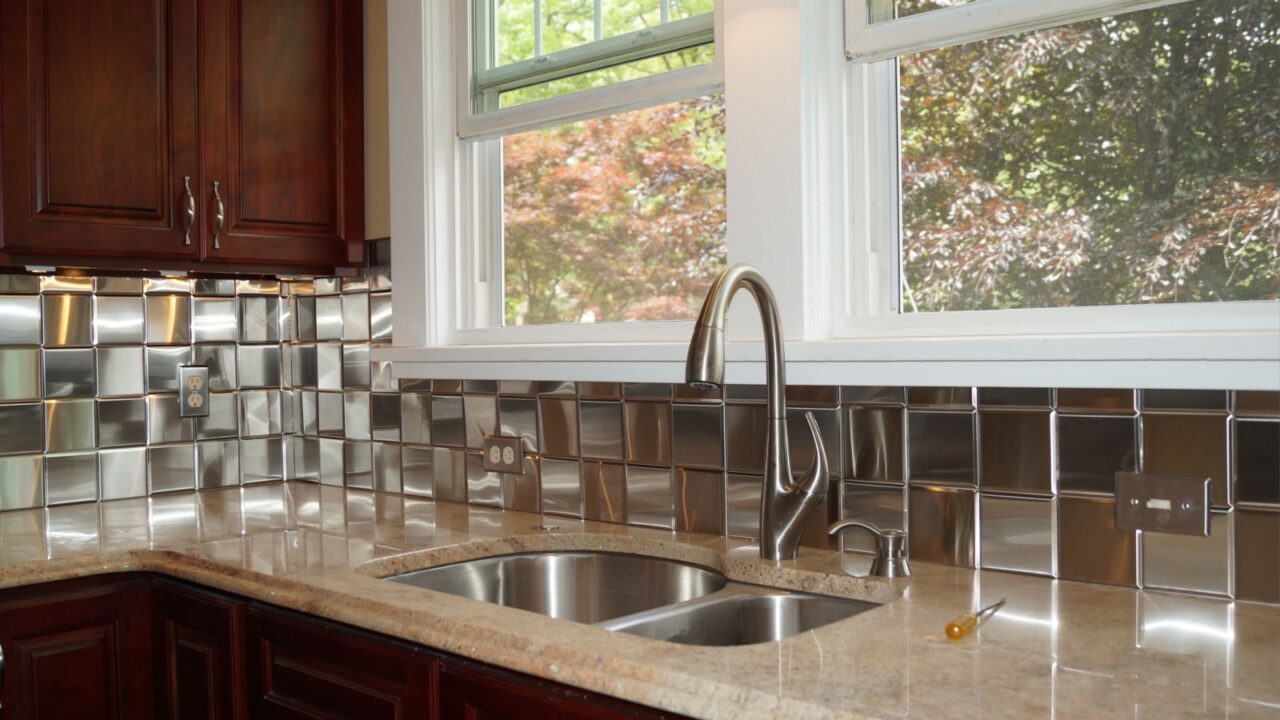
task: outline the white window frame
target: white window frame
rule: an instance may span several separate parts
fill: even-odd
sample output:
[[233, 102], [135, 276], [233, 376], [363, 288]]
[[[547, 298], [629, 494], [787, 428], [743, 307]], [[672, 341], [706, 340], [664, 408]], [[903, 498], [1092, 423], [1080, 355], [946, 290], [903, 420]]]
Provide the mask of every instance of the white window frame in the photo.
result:
[[[1280, 302], [1010, 310], [907, 316], [894, 314], [897, 252], [884, 241], [897, 226], [896, 196], [885, 191], [896, 177], [896, 109], [881, 100], [895, 54], [1164, 4], [1122, 0], [986, 0], [868, 26], [857, 21], [865, 0], [850, 0], [848, 13], [836, 2], [801, 0], [732, 0], [718, 5], [716, 67], [709, 70], [725, 91], [728, 165], [728, 252], [730, 262], [748, 262], [762, 268], [775, 290], [787, 335], [788, 380], [794, 383], [1280, 389]], [[460, 133], [475, 137], [500, 135], [493, 120], [469, 116], [470, 103], [459, 98], [455, 66], [469, 59], [457, 46], [457, 6], [452, 2], [394, 3], [390, 6], [392, 225], [396, 324], [394, 348], [374, 349], [376, 359], [392, 360], [396, 376], [495, 379], [557, 379], [680, 382], [690, 323], [619, 323], [472, 329], [463, 322], [478, 260], [459, 238], [495, 216], [476, 211], [466, 197], [483, 175], [462, 172], [474, 159], [461, 152]], [[617, 98], [622, 84], [498, 111], [506, 128], [536, 127], [552, 112], [591, 118]], [[737, 302], [730, 325], [728, 382], [760, 382], [764, 357], [751, 301]]]

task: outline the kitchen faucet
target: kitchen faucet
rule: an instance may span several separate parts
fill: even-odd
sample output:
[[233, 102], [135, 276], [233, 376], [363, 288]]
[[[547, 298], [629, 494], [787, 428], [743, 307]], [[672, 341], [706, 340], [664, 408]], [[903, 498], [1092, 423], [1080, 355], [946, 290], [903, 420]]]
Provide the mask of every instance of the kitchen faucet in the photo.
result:
[[709, 290], [696, 323], [689, 350], [686, 368], [686, 382], [695, 388], [712, 389], [722, 386], [724, 381], [724, 327], [730, 302], [738, 289], [746, 288], [756, 300], [763, 326], [766, 358], [767, 402], [768, 426], [760, 523], [760, 555], [766, 560], [790, 560], [796, 557], [801, 533], [810, 514], [828, 495], [829, 476], [826, 455], [815, 416], [809, 411], [804, 414], [813, 438], [815, 454], [812, 465], [801, 481], [792, 479], [786, 416], [783, 340], [776, 303], [769, 285], [756, 269], [746, 264], [735, 264], [721, 273]]

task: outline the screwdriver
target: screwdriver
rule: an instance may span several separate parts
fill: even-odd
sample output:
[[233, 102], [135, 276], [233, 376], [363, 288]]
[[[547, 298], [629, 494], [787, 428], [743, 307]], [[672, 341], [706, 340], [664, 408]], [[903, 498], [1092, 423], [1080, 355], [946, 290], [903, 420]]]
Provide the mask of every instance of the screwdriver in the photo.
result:
[[998, 601], [974, 613], [966, 613], [952, 620], [946, 627], [946, 634], [952, 640], [960, 640], [976, 627], [998, 611], [1005, 603], [1007, 599], [1003, 598]]

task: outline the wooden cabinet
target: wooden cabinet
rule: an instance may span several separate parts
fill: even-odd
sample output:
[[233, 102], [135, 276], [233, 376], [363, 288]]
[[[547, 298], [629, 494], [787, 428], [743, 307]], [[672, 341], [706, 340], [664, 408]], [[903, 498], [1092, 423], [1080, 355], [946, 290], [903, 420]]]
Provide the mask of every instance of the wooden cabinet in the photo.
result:
[[654, 720], [679, 716], [572, 689], [562, 685], [465, 661], [455, 660], [440, 663], [440, 718], [444, 720], [456, 718], [471, 720]]
[[152, 717], [151, 671], [147, 629], [149, 588], [146, 579], [119, 582], [77, 583], [0, 592], [0, 645], [4, 651], [5, 675], [0, 694], [1, 715], [16, 720], [55, 718], [143, 720]]
[[244, 603], [169, 581], [157, 580], [152, 591], [152, 618], [157, 716], [162, 719], [183, 720], [229, 720], [243, 716], [243, 668], [240, 639]]
[[362, 2], [353, 0], [8, 0], [0, 5], [0, 247], [5, 263], [265, 271], [299, 269], [320, 270], [363, 262]]

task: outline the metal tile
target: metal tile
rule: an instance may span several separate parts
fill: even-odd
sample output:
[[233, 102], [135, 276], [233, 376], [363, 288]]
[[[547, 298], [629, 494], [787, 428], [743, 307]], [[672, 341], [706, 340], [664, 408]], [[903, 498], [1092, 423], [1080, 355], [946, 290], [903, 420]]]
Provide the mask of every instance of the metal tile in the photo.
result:
[[465, 455], [462, 450], [443, 448], [434, 448], [432, 454], [433, 493], [436, 501], [467, 503], [467, 493]]
[[[625, 433], [626, 455], [629, 463], [660, 466], [670, 466], [672, 461], [671, 416], [671, 405], [667, 403], [643, 402], [627, 401], [625, 405]], [[547, 429], [544, 413], [544, 443]]]
[[48, 398], [77, 397], [92, 397], [95, 392], [94, 350], [90, 348], [45, 350], [43, 354], [44, 376], [44, 395]]
[[[288, 342], [293, 342], [297, 340], [297, 334], [296, 325], [293, 316], [293, 311], [294, 305], [289, 298], [278, 298], [276, 305], [278, 309], [278, 321], [275, 325], [279, 330], [279, 337], [281, 341]], [[271, 328], [272, 326], [269, 320], [266, 327]]]
[[240, 485], [239, 455], [240, 443], [234, 439], [229, 441], [206, 441], [196, 443], [196, 488], [201, 489]]
[[282, 434], [291, 435], [300, 432], [301, 412], [301, 390], [281, 390], [281, 416]]
[[[337, 343], [324, 343], [315, 346], [316, 362], [316, 379], [315, 386], [321, 390], [343, 390], [342, 377], [342, 345]], [[305, 386], [308, 383], [298, 383]]]
[[[366, 275], [369, 287], [371, 291], [386, 290], [391, 289], [392, 271], [391, 265], [389, 261], [379, 261], [379, 262], [366, 268]], [[389, 248], [389, 239], [382, 239], [374, 243], [374, 247], [381, 247], [384, 245]]]
[[1052, 413], [1046, 411], [981, 411], [979, 415], [980, 459], [980, 483], [984, 492], [990, 490], [1022, 494], [1051, 495], [1053, 491], [1053, 463], [1051, 437]]
[[699, 389], [687, 384], [682, 383], [672, 386], [672, 397], [674, 402], [688, 404], [707, 404], [718, 405], [724, 403], [724, 390], [723, 386], [711, 389]]
[[79, 399], [77, 400], [50, 400], [45, 402], [45, 426], [46, 452], [53, 453], [86, 451], [95, 449], [96, 443], [94, 399]]
[[1137, 429], [1133, 418], [1069, 417], [1059, 415], [1057, 422], [1059, 481], [1059, 492], [1114, 495], [1114, 474], [1118, 471], [1135, 471], [1137, 466], [1135, 434]]
[[201, 278], [196, 278], [191, 281], [193, 294], [207, 296], [227, 296], [234, 295], [235, 291], [235, 281], [231, 279]]
[[573, 381], [539, 381], [535, 383], [535, 391], [537, 395], [542, 396], [571, 397], [576, 397], [577, 393], [577, 384]]
[[1210, 500], [1213, 507], [1227, 507], [1229, 500], [1227, 449], [1229, 424], [1225, 416], [1205, 415], [1173, 415], [1143, 414], [1142, 419], [1142, 465], [1144, 473], [1201, 477], [1210, 477]]
[[147, 496], [147, 449], [143, 447], [128, 447], [99, 451], [99, 457], [101, 500], [108, 500]]
[[344, 396], [344, 425], [346, 439], [367, 441], [371, 439], [370, 424], [370, 394], [366, 391], [345, 391]]
[[239, 298], [240, 312], [240, 342], [245, 343], [278, 343], [281, 339], [281, 301], [279, 297], [271, 296], [243, 296]]
[[319, 480], [321, 484], [341, 487], [344, 482], [344, 443], [341, 439], [333, 438], [322, 438], [317, 441], [320, 447], [319, 472]]
[[[0, 511], [43, 507], [44, 503], [44, 491], [42, 467], [43, 463], [43, 455], [0, 456], [0, 478], [4, 478], [0, 485]], [[0, 408], [0, 427], [8, 428], [3, 425], [3, 410]]]
[[671, 470], [639, 467], [629, 465], [626, 469], [626, 502], [628, 523], [632, 525], [656, 527], [670, 530], [674, 529], [675, 519], [675, 501]]
[[907, 392], [907, 404], [912, 407], [923, 407], [933, 409], [948, 409], [965, 410], [974, 408], [974, 389], [969, 387], [908, 387]]
[[139, 396], [145, 393], [145, 381], [144, 348], [140, 346], [97, 348], [97, 384], [98, 396], [103, 398]]
[[1114, 522], [1114, 501], [1106, 498], [1088, 498], [1060, 497], [1058, 501], [1058, 574], [1061, 579], [1136, 587], [1136, 542], [1134, 533], [1117, 528]]
[[68, 292], [89, 293], [93, 291], [94, 280], [91, 276], [75, 275], [65, 275], [61, 276], [45, 275], [40, 278], [41, 292], [47, 293]]
[[192, 340], [197, 343], [216, 342], [235, 342], [237, 338], [237, 307], [235, 298], [215, 298], [193, 298], [192, 303]]
[[45, 347], [90, 347], [93, 343], [93, 297], [86, 295], [56, 294], [43, 296], [43, 337]]
[[339, 296], [315, 297], [315, 312], [316, 340], [342, 340], [343, 323], [342, 308], [342, 298]]
[[1233, 440], [1234, 460], [1233, 464], [1236, 499], [1239, 504], [1263, 504], [1273, 506], [1280, 505], [1280, 422], [1259, 421], [1236, 419], [1233, 424], [1234, 432]]
[[148, 444], [158, 444], [190, 441], [194, 439], [194, 419], [179, 417], [179, 403], [176, 396], [153, 394], [146, 397], [149, 430]]
[[626, 523], [626, 472], [624, 464], [584, 461], [582, 465], [583, 503], [583, 517], [588, 520], [616, 523]]
[[280, 345], [240, 345], [238, 349], [237, 364], [240, 388], [279, 388], [281, 384]]
[[623, 383], [623, 398], [630, 400], [641, 400], [670, 401], [672, 394], [671, 385], [659, 383]]
[[[725, 462], [724, 456], [723, 416], [721, 406], [680, 405], [672, 405], [673, 463], [679, 467], [713, 470], [723, 470]], [[586, 426], [584, 422], [584, 446]]]
[[146, 401], [143, 397], [132, 398], [99, 400], [97, 409], [98, 439], [99, 446], [105, 448], [147, 444], [146, 413]]
[[704, 471], [679, 468], [675, 472], [676, 491], [675, 529], [679, 531], [719, 535], [725, 534], [725, 474], [721, 471]]
[[343, 387], [347, 389], [358, 388], [369, 388], [371, 379], [370, 372], [369, 351], [371, 347], [367, 344], [343, 344]]
[[0, 294], [8, 295], [27, 294], [37, 294], [40, 289], [40, 279], [37, 275], [6, 273], [0, 273]]
[[275, 295], [279, 295], [281, 291], [281, 283], [276, 280], [252, 279], [236, 279], [236, 291], [238, 295], [251, 295], [256, 294]]
[[846, 476], [854, 479], [884, 481], [901, 483], [905, 481], [904, 417], [904, 410], [896, 407], [871, 407], [849, 406], [845, 410], [847, 444], [845, 450], [848, 461], [845, 471]]
[[159, 493], [195, 489], [194, 455], [194, 446], [190, 444], [148, 448], [148, 468], [150, 493]]
[[478, 453], [466, 453], [467, 492], [469, 504], [496, 507], [503, 507], [503, 485], [500, 474], [485, 470], [483, 454]]
[[839, 405], [840, 394], [838, 387], [832, 386], [810, 385], [787, 385], [786, 390], [786, 401], [789, 407], [810, 408], [833, 408]]
[[48, 506], [84, 502], [93, 502], [98, 500], [98, 479], [97, 454], [93, 452], [64, 454], [49, 454], [45, 456], [45, 501]]
[[1267, 510], [1237, 509], [1235, 513], [1235, 596], [1244, 600], [1274, 603], [1280, 602], [1280, 513]]
[[301, 432], [306, 435], [319, 435], [318, 414], [318, 397], [316, 391], [299, 390], [301, 409]]
[[[906, 491], [901, 485], [889, 485], [846, 482], [841, 485], [841, 518], [862, 520], [885, 530], [895, 529], [906, 532]], [[869, 533], [857, 530], [843, 532], [842, 539], [844, 550], [875, 553], [875, 542]]]
[[765, 450], [768, 431], [767, 412], [765, 406], [756, 404], [742, 405], [729, 403], [725, 408], [726, 438], [726, 464], [728, 472], [754, 475], [763, 474]]
[[977, 523], [976, 492], [966, 488], [936, 487], [911, 487], [909, 503], [909, 556], [913, 559], [963, 567], [974, 567], [976, 559]]
[[580, 463], [576, 461], [560, 460], [544, 458], [540, 462], [541, 478], [541, 509], [542, 513], [582, 518], [582, 484]]
[[1060, 412], [1094, 414], [1124, 414], [1131, 415], [1136, 413], [1136, 404], [1135, 391], [1128, 389], [1085, 389], [1063, 388], [1056, 391], [1056, 407]]
[[238, 418], [239, 414], [239, 404], [237, 395], [233, 393], [214, 393], [209, 396], [209, 416], [195, 418], [196, 439], [205, 440], [237, 437], [239, 430]]
[[497, 401], [496, 395], [469, 395], [464, 396], [464, 409], [466, 424], [466, 444], [469, 449], [476, 450], [483, 450], [483, 438], [488, 435], [498, 434]]
[[543, 454], [565, 458], [575, 458], [579, 456], [580, 450], [579, 421], [577, 400], [548, 397], [539, 397], [538, 402], [539, 409], [540, 449]]
[[760, 507], [763, 481], [761, 476], [728, 473], [726, 483], [726, 532], [729, 536], [759, 540]]
[[204, 365], [209, 369], [209, 382], [211, 391], [216, 392], [235, 390], [239, 385], [236, 357], [236, 346], [229, 344], [219, 344], [215, 345], [198, 345], [193, 348], [193, 364]]
[[525, 452], [538, 453], [539, 439], [537, 416], [537, 400], [530, 398], [500, 396], [498, 400], [499, 434], [510, 437], [521, 437]]
[[250, 390], [239, 393], [241, 404], [241, 437], [258, 437], [281, 434], [282, 429], [281, 406], [281, 398], [279, 390]]
[[[0, 455], [14, 455], [44, 452], [44, 428], [43, 405], [39, 403], [0, 405]], [[1, 489], [5, 483], [0, 483]]]
[[1020, 499], [990, 496], [984, 493], [980, 500], [981, 528], [981, 568], [996, 569], [1053, 576], [1054, 572], [1054, 541], [1056, 537], [1056, 509], [1052, 499]]
[[0, 348], [0, 402], [28, 401], [41, 399], [41, 384], [42, 376], [40, 364], [40, 351], [36, 348]]
[[399, 442], [401, 438], [400, 424], [401, 420], [401, 395], [392, 393], [373, 393], [371, 397], [370, 412], [370, 422], [372, 438], [379, 441]]
[[1280, 418], [1280, 392], [1272, 391], [1236, 391], [1234, 395], [1234, 413], [1240, 417], [1251, 417]]
[[424, 445], [430, 444], [431, 440], [430, 410], [431, 404], [431, 399], [430, 395], [418, 393], [405, 393], [400, 396], [400, 403], [401, 415], [400, 420], [401, 438], [403, 442]]
[[369, 340], [376, 342], [389, 342], [392, 338], [392, 296], [384, 292], [376, 292], [369, 296]]
[[174, 391], [178, 390], [177, 369], [179, 365], [189, 364], [192, 354], [191, 347], [146, 347], [147, 392], [155, 392]]
[[146, 340], [148, 345], [183, 345], [191, 342], [190, 297], [183, 295], [153, 295], [145, 297], [147, 335]]
[[800, 475], [809, 469], [814, 462], [816, 450], [810, 429], [805, 418], [806, 413], [812, 413], [817, 421], [824, 445], [830, 471], [838, 477], [842, 465], [841, 450], [841, 432], [838, 409], [809, 410], [800, 408], [787, 410], [787, 421], [792, 471], [794, 475]]
[[315, 278], [314, 285], [316, 295], [334, 295], [340, 292], [340, 278], [334, 277], [325, 277], [321, 278]]
[[344, 482], [347, 487], [366, 489], [372, 489], [373, 485], [372, 470], [372, 448], [370, 443], [364, 442], [345, 442], [344, 447]]
[[463, 381], [455, 379], [434, 379], [430, 381], [431, 383], [431, 392], [440, 395], [461, 395], [463, 391]]
[[498, 393], [504, 396], [532, 397], [537, 395], [537, 383], [533, 381], [507, 380], [503, 380], [498, 383]]
[[367, 277], [347, 277], [341, 279], [340, 287], [343, 294], [356, 293], [367, 293], [369, 289], [369, 282]]
[[143, 292], [148, 294], [157, 293], [166, 293], [189, 294], [191, 290], [191, 285], [190, 280], [184, 277], [153, 277], [155, 278], [144, 278]]
[[[621, 383], [603, 382], [580, 382], [578, 388], [580, 397], [584, 400], [605, 401], [622, 399], [622, 387]], [[506, 393], [506, 386], [504, 382], [502, 391]]]
[[901, 387], [867, 386], [844, 386], [841, 391], [843, 401], [850, 404], [869, 405], [888, 405], [901, 406], [906, 404], [906, 389]]
[[313, 345], [294, 345], [289, 347], [292, 355], [292, 384], [296, 387], [312, 388], [317, 386], [318, 376], [318, 368], [317, 347]]
[[316, 299], [312, 297], [297, 297], [294, 302], [294, 320], [297, 340], [305, 342], [312, 342], [317, 340], [316, 333]]
[[1048, 388], [978, 388], [977, 393], [979, 407], [1006, 407], [1048, 409], [1052, 406], [1052, 390]]
[[382, 492], [398, 493], [402, 491], [401, 474], [401, 447], [398, 443], [375, 442], [373, 446], [373, 478], [374, 490]]
[[344, 294], [341, 299], [342, 311], [342, 327], [343, 339], [347, 341], [368, 341], [370, 337], [370, 316], [369, 295], [365, 293], [358, 293], [354, 294]]
[[503, 494], [504, 509], [524, 512], [537, 513], [541, 512], [541, 500], [540, 496], [541, 482], [539, 463], [539, 458], [535, 456], [525, 456], [522, 464], [523, 472], [519, 474], [502, 474]]
[[456, 447], [464, 447], [466, 439], [465, 427], [463, 421], [463, 401], [461, 397], [453, 396], [440, 396], [432, 395], [431, 399], [431, 415], [430, 436], [433, 443], [437, 445]]
[[939, 483], [968, 486], [977, 483], [974, 449], [974, 414], [967, 413], [908, 411], [908, 480], [915, 483]]
[[1226, 512], [1215, 512], [1210, 514], [1210, 536], [1203, 537], [1157, 532], [1143, 532], [1141, 536], [1142, 568], [1143, 587], [1205, 593], [1229, 597], [1231, 593], [1231, 573], [1232, 515]]
[[434, 451], [428, 448], [419, 448], [404, 446], [402, 450], [402, 475], [403, 490], [406, 495], [412, 495], [429, 498], [434, 496], [433, 469], [432, 459]]
[[240, 444], [242, 483], [247, 484], [274, 481], [284, 479], [284, 445], [282, 437], [269, 437], [267, 438], [242, 440]]
[[316, 438], [295, 436], [289, 439], [293, 461], [291, 471], [288, 475], [289, 479], [298, 479], [318, 481], [320, 477], [320, 441]]
[[344, 436], [344, 429], [345, 399], [343, 393], [331, 392], [317, 393], [317, 425], [319, 434], [340, 437]]
[[1229, 394], [1227, 391], [1199, 390], [1148, 389], [1140, 391], [1142, 410], [1158, 410], [1182, 412], [1204, 412], [1224, 414], [1228, 411]]
[[99, 295], [142, 295], [144, 290], [144, 282], [142, 277], [121, 277], [103, 276], [94, 278], [94, 292]]
[[404, 393], [430, 393], [432, 390], [433, 381], [428, 379], [410, 378], [398, 380], [399, 384], [399, 390]]
[[623, 404], [619, 402], [595, 402], [583, 400], [580, 406], [580, 414], [581, 454], [584, 459], [612, 460], [621, 462], [624, 458], [623, 435]]
[[370, 386], [373, 391], [395, 392], [399, 392], [399, 384], [392, 371], [394, 365], [390, 362], [384, 361], [371, 361], [370, 366]]
[[15, 296], [0, 296], [0, 345], [39, 345], [41, 340], [41, 319], [40, 298], [36, 296], [25, 297]]

